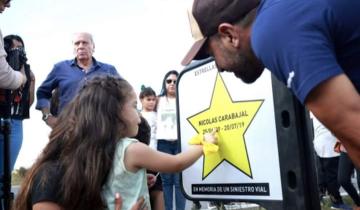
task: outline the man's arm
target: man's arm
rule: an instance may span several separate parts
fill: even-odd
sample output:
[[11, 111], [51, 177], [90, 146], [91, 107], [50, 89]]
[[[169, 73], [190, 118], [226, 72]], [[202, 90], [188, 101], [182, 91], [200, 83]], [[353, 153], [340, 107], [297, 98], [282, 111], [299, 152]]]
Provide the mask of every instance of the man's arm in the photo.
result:
[[5, 56], [0, 56], [0, 88], [9, 89], [10, 89], [14, 90], [18, 88], [26, 82], [26, 77], [24, 73], [17, 71], [15, 71], [10, 67], [5, 58]]
[[360, 96], [359, 94], [349, 79], [344, 73], [324, 81], [312, 90], [306, 99], [305, 104], [310, 111], [330, 130], [335, 134], [345, 147], [354, 164], [360, 167]]
[[3, 37], [1, 31], [0, 32], [0, 88], [9, 89], [13, 90], [17, 89], [26, 83], [27, 80], [25, 74], [23, 65], [19, 73], [19, 71], [14, 71], [11, 67], [6, 60], [7, 55], [5, 51], [4, 46]]
[[57, 69], [56, 64], [45, 80], [38, 88], [36, 92], [37, 99], [36, 108], [35, 106], [36, 109], [41, 111], [43, 115], [43, 119], [46, 123], [48, 126], [53, 127], [56, 121], [56, 118], [50, 114], [51, 101], [50, 101], [53, 96], [53, 92], [58, 86], [57, 79], [56, 81], [57, 75]]

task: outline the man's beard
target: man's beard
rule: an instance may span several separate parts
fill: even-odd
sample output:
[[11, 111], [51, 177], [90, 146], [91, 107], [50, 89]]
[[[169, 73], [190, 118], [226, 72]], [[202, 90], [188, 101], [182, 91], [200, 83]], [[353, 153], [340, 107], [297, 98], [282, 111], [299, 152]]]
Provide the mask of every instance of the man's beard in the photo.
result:
[[247, 53], [249, 54], [238, 54], [233, 56], [233, 63], [232, 68], [229, 70], [232, 71], [236, 77], [241, 79], [243, 82], [248, 83], [252, 83], [256, 81], [259, 78], [263, 71], [264, 67], [258, 59], [251, 53]]

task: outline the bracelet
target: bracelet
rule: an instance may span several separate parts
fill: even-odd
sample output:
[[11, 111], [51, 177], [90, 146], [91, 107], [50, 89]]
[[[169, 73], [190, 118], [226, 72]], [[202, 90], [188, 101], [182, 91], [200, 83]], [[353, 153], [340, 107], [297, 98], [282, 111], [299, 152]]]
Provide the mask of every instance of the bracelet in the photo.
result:
[[[191, 145], [203, 145], [203, 151], [205, 155], [209, 155], [208, 154], [217, 152], [219, 150], [219, 146], [215, 144], [205, 141], [204, 140], [204, 136], [201, 134], [197, 134], [197, 135], [190, 139], [188, 143]], [[217, 132], [215, 135], [216, 135], [219, 140]]]

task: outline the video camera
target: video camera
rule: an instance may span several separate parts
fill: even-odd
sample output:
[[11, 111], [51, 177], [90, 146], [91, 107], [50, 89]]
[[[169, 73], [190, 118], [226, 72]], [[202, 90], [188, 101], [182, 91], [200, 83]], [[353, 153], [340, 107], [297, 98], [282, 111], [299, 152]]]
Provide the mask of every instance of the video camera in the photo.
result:
[[[15, 48], [9, 49], [5, 48], [7, 55], [6, 59], [8, 63], [14, 70], [19, 71], [20, 71], [22, 66], [26, 67], [27, 58], [25, 53], [24, 48], [20, 47], [19, 48]], [[11, 114], [12, 93], [12, 90], [0, 89], [0, 118], [4, 118], [5, 119], [10, 118]], [[25, 73], [30, 70], [25, 68]]]
[[7, 57], [6, 59], [8, 63], [14, 70], [19, 71], [20, 71], [21, 67], [27, 62], [27, 59], [25, 51], [23, 47], [19, 47], [17, 48], [13, 48], [8, 50], [7, 53]]

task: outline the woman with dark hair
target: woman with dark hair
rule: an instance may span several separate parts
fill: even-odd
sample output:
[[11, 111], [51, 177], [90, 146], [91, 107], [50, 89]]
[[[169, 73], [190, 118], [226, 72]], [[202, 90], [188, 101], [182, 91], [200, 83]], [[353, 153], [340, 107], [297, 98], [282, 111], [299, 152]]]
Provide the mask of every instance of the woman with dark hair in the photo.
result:
[[[7, 104], [11, 105], [11, 109], [9, 109], [9, 113], [5, 115], [10, 114], [11, 131], [10, 136], [10, 170], [13, 170], [14, 166], [22, 144], [23, 138], [23, 119], [29, 119], [30, 115], [29, 114], [30, 107], [34, 101], [34, 96], [35, 78], [30, 68], [30, 65], [26, 63], [27, 59], [25, 53], [25, 46], [23, 41], [21, 37], [17, 35], [9, 35], [4, 37], [4, 47], [8, 55], [7, 59], [12, 59], [11, 56], [14, 56], [14, 61], [21, 61], [24, 65], [25, 73], [27, 81], [22, 87], [16, 90], [11, 91], [11, 96], [6, 99], [6, 92], [10, 90], [0, 89], [0, 104]], [[0, 151], [2, 151], [2, 143], [4, 139], [3, 135], [0, 135]], [[3, 161], [0, 161], [0, 165], [1, 171], [3, 168]]]
[[[157, 147], [159, 151], [174, 155], [180, 153], [180, 145], [177, 138], [177, 134], [176, 93], [176, 84], [178, 75], [178, 71], [172, 70], [165, 74], [162, 84], [162, 88], [158, 97], [157, 114], [157, 124], [156, 137], [158, 141]], [[180, 187], [180, 180], [179, 173], [161, 173], [161, 177], [163, 182], [163, 188], [165, 203], [165, 210], [173, 210], [173, 192], [175, 186], [175, 200], [176, 210], [185, 210], [185, 198], [182, 193]]]

